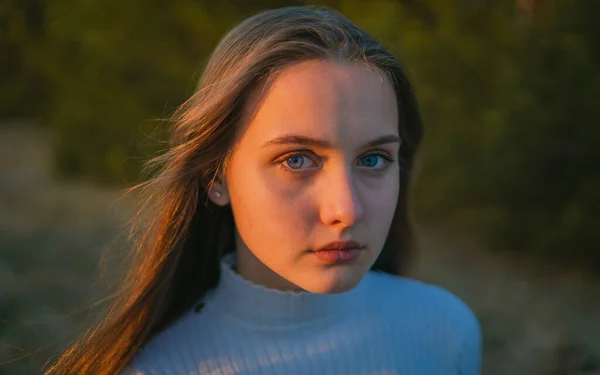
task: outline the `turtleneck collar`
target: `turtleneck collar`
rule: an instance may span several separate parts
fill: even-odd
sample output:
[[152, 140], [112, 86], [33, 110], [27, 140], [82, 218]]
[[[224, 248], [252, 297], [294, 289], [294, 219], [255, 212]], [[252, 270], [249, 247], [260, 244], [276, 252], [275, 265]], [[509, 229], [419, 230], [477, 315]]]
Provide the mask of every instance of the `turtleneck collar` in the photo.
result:
[[269, 327], [295, 325], [330, 318], [342, 313], [348, 314], [358, 308], [365, 294], [367, 274], [355, 288], [347, 292], [338, 294], [316, 294], [304, 291], [303, 292], [283, 291], [268, 288], [253, 283], [245, 279], [234, 271], [235, 259], [235, 253], [229, 253], [222, 258], [220, 266], [221, 274], [219, 283], [212, 294], [210, 303], [247, 325]]

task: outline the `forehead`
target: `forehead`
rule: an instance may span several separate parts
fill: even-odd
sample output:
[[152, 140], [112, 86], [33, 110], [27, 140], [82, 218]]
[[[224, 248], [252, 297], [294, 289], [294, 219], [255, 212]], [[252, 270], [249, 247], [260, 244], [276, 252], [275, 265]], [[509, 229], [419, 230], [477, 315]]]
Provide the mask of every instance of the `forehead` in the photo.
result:
[[296, 134], [325, 139], [334, 144], [359, 140], [367, 141], [382, 134], [398, 134], [398, 117], [395, 93], [388, 79], [379, 73], [356, 64], [324, 61], [311, 61], [298, 64], [283, 70], [270, 84], [260, 87], [252, 94], [246, 107], [244, 134], [241, 140], [261, 142], [286, 134]]

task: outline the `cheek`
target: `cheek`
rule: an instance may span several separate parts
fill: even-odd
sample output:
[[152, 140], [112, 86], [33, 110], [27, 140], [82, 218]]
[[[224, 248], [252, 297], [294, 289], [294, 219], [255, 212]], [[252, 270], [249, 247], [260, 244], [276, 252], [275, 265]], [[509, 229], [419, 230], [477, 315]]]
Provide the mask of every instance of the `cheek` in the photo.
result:
[[254, 250], [258, 250], [263, 245], [284, 241], [291, 245], [299, 241], [306, 240], [310, 229], [314, 211], [311, 207], [311, 201], [299, 186], [290, 183], [280, 176], [274, 175], [280, 172], [273, 169], [263, 170], [255, 168], [246, 168], [231, 180], [231, 202], [238, 230], [248, 246]]
[[363, 185], [364, 191], [363, 196], [368, 215], [365, 223], [369, 230], [379, 233], [388, 231], [395, 212], [400, 190], [399, 175], [398, 171], [390, 171], [384, 178], [367, 182]]
[[381, 178], [375, 178], [365, 177], [362, 184], [365, 192], [365, 196], [369, 198], [368, 200], [373, 208], [381, 212], [380, 210], [387, 211], [391, 208], [395, 208], [400, 188], [398, 167], [392, 168]]

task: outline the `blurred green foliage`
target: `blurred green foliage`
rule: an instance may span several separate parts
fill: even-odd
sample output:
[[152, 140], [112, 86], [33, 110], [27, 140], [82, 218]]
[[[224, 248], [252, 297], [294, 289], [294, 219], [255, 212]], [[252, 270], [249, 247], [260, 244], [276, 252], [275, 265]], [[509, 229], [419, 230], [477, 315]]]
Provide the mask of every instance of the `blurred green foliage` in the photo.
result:
[[[600, 10], [600, 3], [581, 0], [549, 0], [532, 2], [538, 6], [528, 10], [519, 9], [517, 1], [414, 0], [333, 0], [317, 3], [334, 7], [373, 34], [403, 60], [415, 82], [426, 125], [419, 178], [415, 188], [416, 208], [421, 217], [430, 220], [444, 218], [483, 235], [494, 247], [537, 254], [546, 258], [600, 268], [600, 252], [595, 250], [600, 242], [600, 168], [600, 138], [598, 97], [600, 93], [600, 30], [594, 18]], [[245, 17], [263, 8], [316, 2], [266, 0], [248, 3], [237, 0], [213, 2], [193, 0], [132, 0], [125, 2], [91, 0], [44, 2], [33, 0], [9, 0], [0, 11], [3, 19], [0, 40], [3, 87], [0, 91], [0, 115], [42, 115], [55, 132], [57, 164], [62, 173], [106, 181], [135, 182], [142, 162], [165, 147], [167, 137], [164, 119], [193, 92], [201, 67], [224, 32]]]

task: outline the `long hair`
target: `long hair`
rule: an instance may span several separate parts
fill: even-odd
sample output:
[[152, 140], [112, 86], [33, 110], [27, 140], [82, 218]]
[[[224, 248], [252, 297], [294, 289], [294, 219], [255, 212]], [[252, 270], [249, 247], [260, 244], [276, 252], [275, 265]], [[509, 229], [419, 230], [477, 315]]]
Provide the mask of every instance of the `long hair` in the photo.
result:
[[399, 116], [399, 134], [403, 141], [400, 151], [400, 194], [390, 230], [382, 251], [371, 269], [399, 275], [406, 270], [413, 242], [409, 204], [411, 170], [422, 135], [421, 118], [411, 84], [396, 58], [365, 32], [339, 13], [324, 7], [288, 7], [262, 12], [247, 19], [227, 33], [217, 46], [203, 72], [196, 93], [173, 114], [173, 124], [169, 150], [149, 162], [146, 167], [159, 170], [152, 179], [134, 188], [145, 194], [134, 224], [143, 223], [137, 237], [133, 262], [126, 279], [127, 289], [114, 301], [103, 322], [70, 347], [48, 370], [46, 374], [117, 374], [127, 365], [137, 350], [172, 323], [219, 283], [219, 263], [223, 255], [234, 250], [234, 223], [231, 207], [218, 207], [208, 199], [207, 190], [226, 167], [247, 95], [263, 80], [271, 79], [288, 66], [309, 60], [331, 60], [355, 63], [382, 73], [395, 89]]

